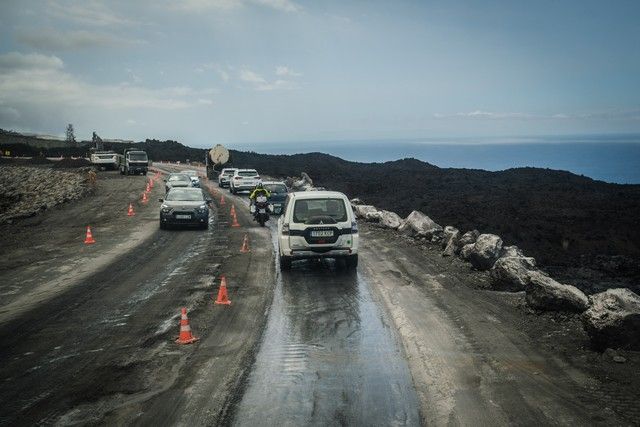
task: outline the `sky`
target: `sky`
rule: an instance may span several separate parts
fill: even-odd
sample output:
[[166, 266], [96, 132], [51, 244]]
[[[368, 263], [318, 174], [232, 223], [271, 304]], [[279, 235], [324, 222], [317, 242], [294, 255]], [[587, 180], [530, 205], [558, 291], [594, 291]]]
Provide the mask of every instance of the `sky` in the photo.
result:
[[170, 139], [201, 148], [215, 144], [255, 144], [282, 141], [304, 145], [305, 141], [368, 140], [391, 138], [454, 138], [538, 135], [640, 133], [640, 2], [636, 0], [443, 1], [161, 0], [3, 0], [0, 4], [0, 128], [63, 136], [67, 123], [73, 123], [78, 139], [90, 139], [93, 130], [103, 137], [142, 140], [146, 138]]

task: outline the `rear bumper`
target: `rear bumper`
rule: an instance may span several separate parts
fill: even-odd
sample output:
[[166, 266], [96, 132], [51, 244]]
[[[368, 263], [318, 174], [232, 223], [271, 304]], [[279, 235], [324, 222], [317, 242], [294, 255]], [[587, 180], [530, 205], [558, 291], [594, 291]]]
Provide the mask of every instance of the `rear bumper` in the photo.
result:
[[312, 250], [302, 249], [291, 250], [286, 253], [287, 251], [283, 255], [290, 256], [294, 259], [310, 259], [333, 258], [338, 258], [345, 257], [358, 254], [357, 252], [350, 248], [337, 248], [326, 251], [318, 252]]
[[170, 225], [176, 225], [193, 226], [202, 225], [209, 222], [209, 215], [207, 214], [204, 215], [200, 214], [192, 214], [191, 219], [178, 219], [172, 214], [160, 214], [160, 221], [165, 224]]

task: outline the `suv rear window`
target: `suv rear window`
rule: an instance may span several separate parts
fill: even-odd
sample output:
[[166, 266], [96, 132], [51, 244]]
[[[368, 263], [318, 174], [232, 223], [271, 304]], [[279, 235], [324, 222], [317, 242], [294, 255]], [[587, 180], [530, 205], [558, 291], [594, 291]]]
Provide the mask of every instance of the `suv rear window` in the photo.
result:
[[256, 176], [258, 175], [256, 171], [238, 171], [238, 175], [240, 176], [247, 177], [251, 177]]
[[285, 185], [283, 184], [264, 184], [264, 188], [266, 188], [269, 192], [278, 194], [279, 193], [287, 193], [287, 189]]
[[329, 217], [338, 222], [344, 222], [348, 219], [344, 201], [338, 198], [325, 198], [321, 199], [310, 199], [296, 200], [293, 213], [293, 222], [298, 223], [302, 223], [313, 222], [314, 219], [320, 217]]

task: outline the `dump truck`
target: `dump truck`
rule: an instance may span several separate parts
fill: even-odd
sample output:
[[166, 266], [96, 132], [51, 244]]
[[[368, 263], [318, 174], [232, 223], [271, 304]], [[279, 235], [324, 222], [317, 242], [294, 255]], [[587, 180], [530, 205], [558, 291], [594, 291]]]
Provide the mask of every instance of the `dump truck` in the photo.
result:
[[218, 176], [220, 172], [224, 166], [230, 164], [230, 156], [229, 151], [219, 143], [210, 150], [206, 152], [205, 159], [207, 179], [212, 180], [217, 180]]
[[133, 148], [126, 148], [123, 153], [118, 155], [118, 165], [121, 175], [140, 174], [146, 175], [148, 170], [149, 162], [148, 157], [146, 152], [142, 150]]

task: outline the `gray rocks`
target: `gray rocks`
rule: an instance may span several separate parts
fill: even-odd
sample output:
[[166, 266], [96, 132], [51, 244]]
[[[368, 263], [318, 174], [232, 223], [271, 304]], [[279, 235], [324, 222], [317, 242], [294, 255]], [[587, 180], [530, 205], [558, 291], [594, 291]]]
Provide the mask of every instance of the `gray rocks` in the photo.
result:
[[589, 306], [589, 300], [585, 294], [576, 287], [559, 283], [539, 271], [534, 271], [529, 273], [529, 282], [526, 288], [526, 301], [529, 306], [536, 309], [548, 311], [561, 311], [584, 312]]
[[607, 347], [615, 347], [633, 350], [640, 350], [640, 297], [629, 289], [618, 288], [609, 290], [591, 296], [592, 305], [582, 316], [583, 325], [594, 347], [601, 350]]
[[404, 221], [402, 225], [398, 228], [399, 231], [413, 237], [423, 237], [429, 240], [435, 235], [437, 235], [443, 231], [443, 228], [422, 212], [417, 211], [413, 211]]
[[466, 261], [468, 261], [474, 249], [474, 243], [470, 243], [463, 246], [462, 247], [459, 253], [460, 258]]
[[442, 246], [443, 249], [448, 245], [449, 241], [454, 234], [457, 234], [459, 239], [459, 231], [457, 228], [447, 225], [449, 226], [445, 226], [443, 233]]
[[524, 254], [521, 249], [514, 245], [510, 246], [507, 246], [503, 247], [502, 253], [502, 257], [524, 257]]
[[356, 216], [356, 218], [366, 219], [367, 214], [371, 214], [377, 212], [377, 210], [374, 206], [368, 205], [357, 205], [352, 207]]
[[516, 291], [520, 291], [525, 290], [530, 280], [530, 273], [536, 269], [535, 259], [530, 257], [518, 256], [500, 257], [495, 263], [490, 272], [493, 289], [499, 290]]
[[393, 212], [382, 210], [384, 211], [379, 211], [380, 216], [379, 223], [381, 226], [392, 229], [398, 229], [402, 223], [402, 219], [400, 216]]
[[313, 185], [313, 181], [306, 172], [302, 172], [300, 179], [296, 178], [287, 178], [287, 185], [295, 191], [311, 191], [316, 190]]
[[73, 172], [54, 170], [49, 168], [14, 166], [2, 166], [0, 170], [0, 188], [4, 202], [3, 210], [0, 214], [0, 222], [8, 221], [17, 218], [29, 217], [35, 215], [39, 212], [65, 202], [78, 199], [84, 195], [87, 189], [85, 175]]
[[502, 249], [502, 241], [499, 236], [491, 234], [481, 234], [477, 239], [473, 246], [473, 249], [469, 255], [468, 259], [475, 268], [479, 270], [486, 270], [490, 269], [498, 258], [500, 257]]
[[450, 227], [449, 229], [445, 228], [444, 236], [443, 241], [444, 250], [442, 254], [444, 256], [453, 256], [459, 251], [460, 247], [459, 248], [460, 232], [456, 228]]
[[459, 246], [462, 247], [465, 245], [470, 244], [474, 244], [479, 236], [481, 234], [476, 230], [471, 230], [473, 231], [469, 231], [462, 235], [459, 242]]

